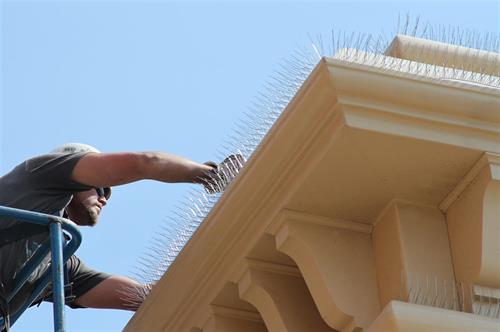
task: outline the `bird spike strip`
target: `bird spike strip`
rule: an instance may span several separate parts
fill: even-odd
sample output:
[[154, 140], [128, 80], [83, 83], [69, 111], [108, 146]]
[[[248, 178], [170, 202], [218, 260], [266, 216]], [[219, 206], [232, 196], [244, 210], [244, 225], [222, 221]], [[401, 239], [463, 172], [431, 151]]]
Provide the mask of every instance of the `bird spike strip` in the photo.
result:
[[[218, 158], [222, 159], [231, 154], [238, 154], [242, 156], [241, 167], [230, 167], [224, 170], [224, 175], [211, 181], [213, 188], [212, 192], [220, 191], [226, 188], [252, 154], [297, 92], [322, 57], [327, 56], [354, 66], [366, 66], [405, 75], [416, 75], [433, 80], [447, 80], [457, 83], [471, 83], [481, 88], [500, 88], [500, 64], [494, 60], [499, 58], [500, 34], [490, 33], [483, 34], [458, 28], [448, 27], [433, 28], [430, 24], [422, 25], [418, 18], [414, 20], [407, 16], [402, 20], [398, 18], [398, 27], [389, 40], [383, 34], [376, 36], [371, 34], [340, 31], [332, 31], [327, 48], [322, 37], [310, 38], [312, 46], [299, 48], [288, 58], [283, 60], [255, 97], [239, 122], [217, 152]], [[157, 232], [148, 249], [138, 260], [133, 277], [141, 283], [149, 286], [123, 290], [123, 297], [130, 303], [131, 307], [138, 307], [148, 295], [150, 289], [165, 273], [220, 198], [221, 193], [209, 194], [203, 188], [191, 190], [175, 207], [162, 228]], [[427, 59], [436, 54], [436, 62], [431, 64], [386, 56], [387, 49], [391, 46], [392, 36], [403, 35], [425, 39], [443, 43], [441, 47], [446, 49], [447, 57], [437, 56], [440, 50], [435, 48], [420, 50]], [[468, 64], [456, 65], [453, 61], [453, 52], [464, 51], [464, 47], [469, 58], [484, 56], [485, 52], [492, 58], [496, 69], [494, 75], [471, 71]], [[445, 306], [452, 305], [445, 302]]]
[[404, 279], [404, 273], [402, 273], [401, 291], [399, 300], [410, 303], [469, 313], [494, 318], [500, 318], [500, 292], [499, 290], [481, 286], [473, 285], [451, 279], [445, 279], [426, 273], [407, 272]]

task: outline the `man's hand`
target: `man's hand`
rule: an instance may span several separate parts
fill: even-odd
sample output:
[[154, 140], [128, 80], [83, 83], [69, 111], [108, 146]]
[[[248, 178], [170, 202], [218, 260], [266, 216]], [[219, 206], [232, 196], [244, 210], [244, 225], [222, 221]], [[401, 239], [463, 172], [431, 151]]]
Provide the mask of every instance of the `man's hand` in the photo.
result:
[[229, 184], [232, 180], [238, 173], [243, 166], [245, 162], [243, 156], [239, 154], [234, 154], [236, 155], [231, 155], [226, 158], [218, 165], [211, 161], [203, 163], [213, 168], [204, 173], [202, 183], [208, 193], [215, 193], [224, 191]]

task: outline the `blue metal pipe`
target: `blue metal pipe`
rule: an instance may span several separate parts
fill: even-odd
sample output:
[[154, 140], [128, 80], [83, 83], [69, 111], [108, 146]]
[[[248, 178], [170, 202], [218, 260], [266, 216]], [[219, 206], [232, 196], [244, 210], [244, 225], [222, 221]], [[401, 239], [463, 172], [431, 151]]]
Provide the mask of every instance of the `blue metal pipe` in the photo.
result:
[[[31, 304], [38, 299], [43, 292], [47, 286], [50, 280], [51, 275], [50, 270], [46, 270], [35, 286], [31, 295], [25, 303], [11, 318], [11, 324], [13, 325], [14, 323]], [[81, 234], [76, 227], [70, 224], [62, 224], [63, 228], [67, 228], [74, 227], [75, 233], [71, 234], [72, 237], [65, 247], [63, 255], [63, 260], [66, 261], [72, 256], [79, 246], [81, 242]], [[72, 236], [75, 235], [75, 237]]]
[[[54, 302], [54, 331], [64, 331], [64, 286], [63, 265], [74, 253], [78, 248], [82, 240], [82, 236], [76, 225], [71, 220], [51, 215], [8, 207], [0, 206], [0, 216], [6, 216], [36, 224], [48, 226], [50, 230], [51, 255], [52, 257], [51, 270], [45, 271], [41, 278], [35, 283], [33, 291], [28, 299], [19, 310], [12, 315], [11, 324], [12, 326], [21, 315], [42, 293], [47, 286], [52, 275]], [[44, 243], [33, 255], [19, 275], [15, 280], [14, 292], [8, 296], [10, 301], [23, 285], [47, 254], [47, 249], [48, 245]], [[70, 240], [64, 247], [63, 240], [63, 231], [69, 235]], [[0, 327], [3, 327], [3, 319], [0, 319]]]
[[65, 220], [68, 220], [63, 218], [37, 212], [29, 211], [10, 207], [0, 206], [0, 215], [4, 216], [11, 217], [32, 223], [42, 225], [49, 225], [49, 224], [53, 218]]
[[50, 225], [51, 257], [52, 283], [53, 306], [54, 326], [54, 332], [64, 332], [64, 305], [65, 301], [64, 286], [63, 249], [63, 241], [61, 224], [58, 222], [52, 222]]
[[52, 222], [60, 222], [62, 225], [62, 229], [70, 234], [73, 245], [70, 248], [74, 249], [70, 256], [74, 253], [81, 243], [82, 237], [77, 225], [75, 223], [68, 219], [52, 215], [36, 212], [29, 211], [10, 207], [0, 206], [0, 216], [4, 216], [11, 217], [32, 223], [48, 226]]

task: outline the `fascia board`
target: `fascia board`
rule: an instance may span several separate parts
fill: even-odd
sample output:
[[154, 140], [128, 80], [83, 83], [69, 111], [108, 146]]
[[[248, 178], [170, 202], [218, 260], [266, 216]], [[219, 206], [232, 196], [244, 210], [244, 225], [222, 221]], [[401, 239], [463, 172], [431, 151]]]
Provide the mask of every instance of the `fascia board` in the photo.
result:
[[444, 80], [438, 80], [432, 77], [364, 64], [349, 62], [341, 59], [327, 58], [325, 60], [335, 85], [339, 106], [343, 111], [346, 123], [350, 127], [388, 133], [392, 135], [404, 136], [485, 151], [500, 153], [500, 90]]
[[500, 125], [500, 89], [478, 86], [447, 80], [441, 80], [435, 78], [367, 64], [363, 64], [332, 58], [325, 58], [335, 84], [339, 98], [339, 102], [348, 104], [357, 100], [363, 100], [367, 103], [393, 105], [412, 110], [417, 115], [422, 112], [467, 119], [477, 122], [481, 122]]

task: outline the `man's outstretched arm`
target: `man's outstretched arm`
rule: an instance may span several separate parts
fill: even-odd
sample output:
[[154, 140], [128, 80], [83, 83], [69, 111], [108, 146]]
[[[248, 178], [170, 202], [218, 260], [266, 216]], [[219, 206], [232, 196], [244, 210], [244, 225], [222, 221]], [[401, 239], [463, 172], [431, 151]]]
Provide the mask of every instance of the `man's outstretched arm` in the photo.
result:
[[147, 285], [142, 285], [134, 280], [124, 276], [111, 276], [103, 281], [75, 300], [76, 304], [88, 308], [118, 309], [125, 310], [136, 311], [149, 291], [151, 286]]
[[127, 152], [125, 153], [90, 153], [82, 157], [78, 162], [73, 171], [72, 176], [73, 180], [87, 185], [99, 187], [105, 187], [125, 184], [145, 179], [150, 179], [165, 182], [174, 183], [178, 182], [201, 183], [206, 178], [207, 174], [213, 167], [203, 164], [197, 163], [188, 159], [176, 155], [159, 152], [143, 152], [131, 153]]

